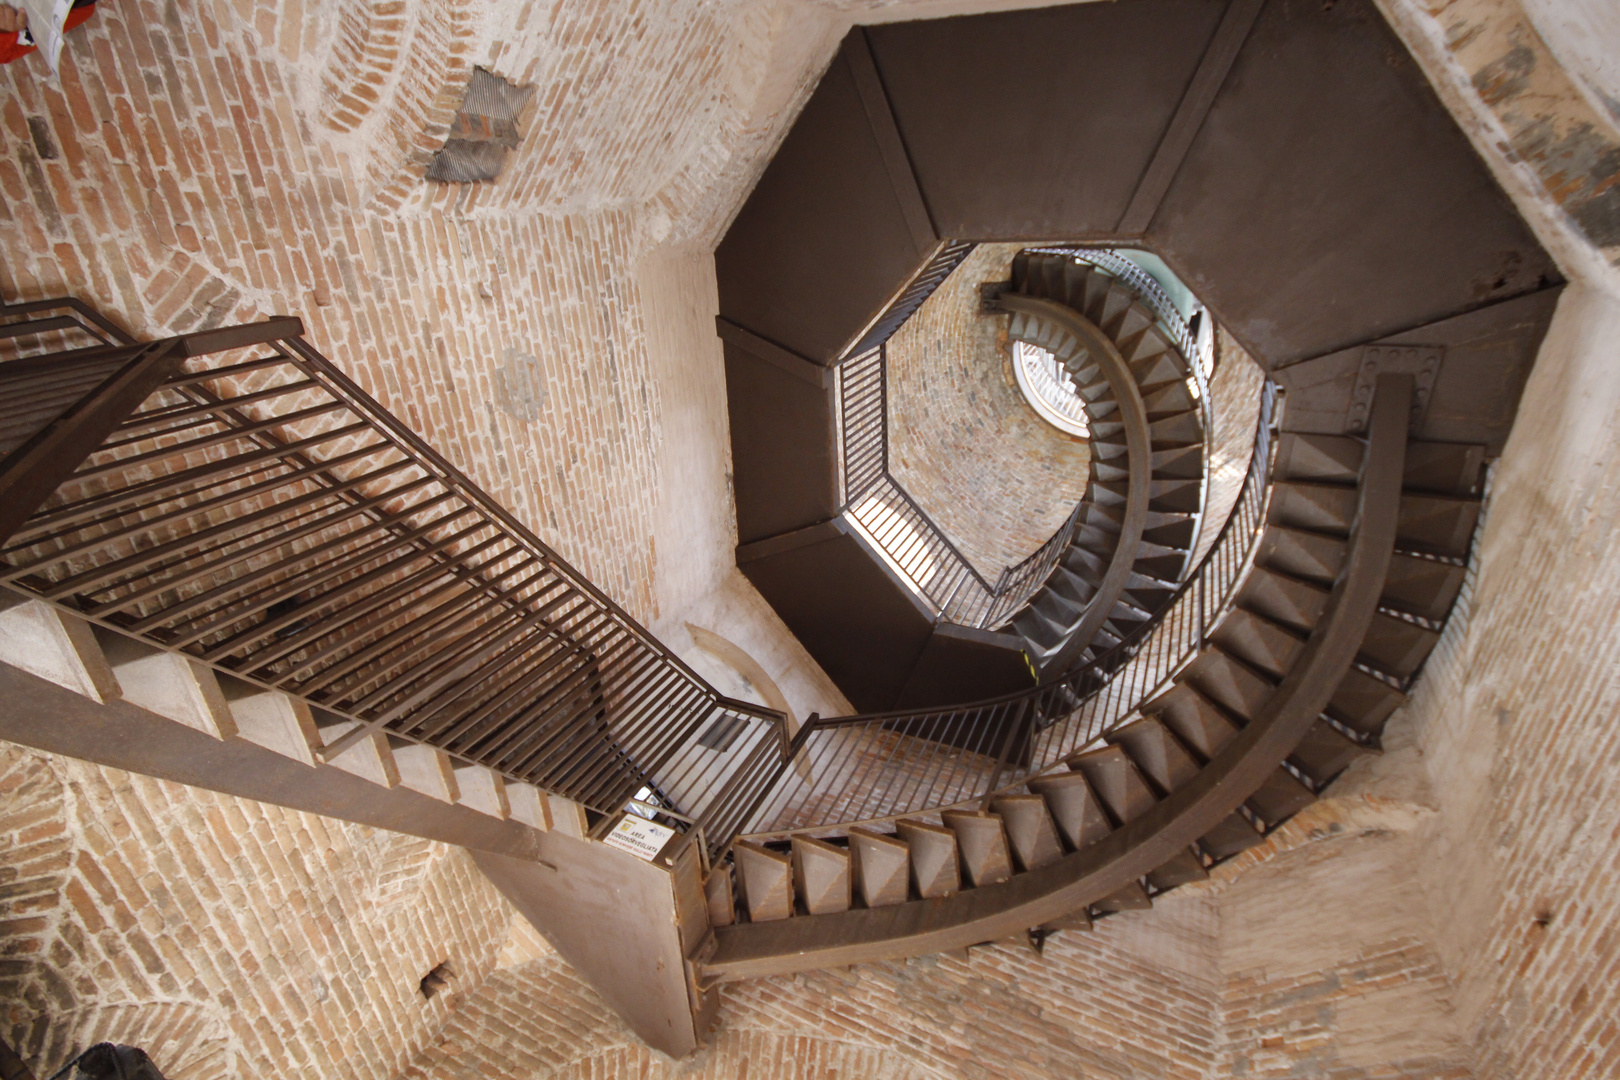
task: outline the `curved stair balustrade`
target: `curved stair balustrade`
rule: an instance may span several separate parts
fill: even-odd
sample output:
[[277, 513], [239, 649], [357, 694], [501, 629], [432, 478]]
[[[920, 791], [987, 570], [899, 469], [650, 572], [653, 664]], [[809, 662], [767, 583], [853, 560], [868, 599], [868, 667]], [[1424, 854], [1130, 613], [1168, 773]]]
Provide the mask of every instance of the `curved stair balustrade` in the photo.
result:
[[1036, 672], [1061, 671], [1112, 647], [1137, 625], [1151, 619], [1185, 573], [1201, 522], [1207, 470], [1208, 395], [1188, 386], [1195, 370], [1155, 311], [1142, 304], [1134, 288], [1068, 255], [1021, 252], [1013, 261], [1011, 282], [986, 288], [988, 308], [1009, 314], [1009, 337], [1049, 350], [1067, 368], [1090, 417], [1091, 469], [1072, 540], [1025, 608], [1011, 619]]
[[[886, 340], [960, 262], [960, 256], [928, 263], [877, 325], [887, 330], [870, 350], [847, 358], [837, 368], [837, 385], [842, 513], [857, 525], [892, 571], [930, 605], [941, 621], [991, 630], [1012, 622], [1036, 673], [1065, 669], [1087, 649], [1110, 648], [1132, 624], [1152, 616], [1152, 609], [1119, 602], [1129, 565], [1114, 566], [1119, 551], [1136, 551], [1149, 512], [1162, 543], [1143, 552], [1136, 573], [1173, 586], [1180, 578], [1202, 522], [1203, 480], [1207, 465], [1208, 393], [1199, 365], [1188, 360], [1191, 337], [1166, 297], [1156, 304], [1144, 291], [1154, 282], [1132, 263], [1109, 252], [1088, 253], [1111, 258], [1099, 273], [1070, 249], [1031, 249], [1015, 257], [1010, 285], [988, 288], [987, 311], [1011, 314], [1009, 337], [1045, 349], [1069, 369], [1093, 428], [1087, 427], [1093, 462], [1086, 494], [1054, 535], [1018, 564], [1004, 568], [993, 586], [977, 571], [891, 474], [888, 466]], [[1153, 490], [1137, 492], [1140, 505], [1131, 513], [1130, 490], [1148, 482], [1149, 463], [1141, 432], [1151, 434]], [[1143, 281], [1124, 276], [1132, 268]]]
[[1140, 623], [1109, 650], [1033, 690], [942, 709], [900, 711], [841, 718], [814, 718], [801, 728], [794, 744], [797, 768], [784, 771], [753, 817], [746, 839], [758, 842], [890, 821], [898, 817], [969, 807], [996, 792], [998, 782], [1010, 783], [1054, 767], [1124, 723], [1204, 646], [1210, 629], [1233, 602], [1254, 556], [1265, 518], [1276, 389], [1266, 383], [1256, 424], [1253, 453], [1240, 491], [1221, 533], [1198, 567], [1159, 607], [1158, 619]]
[[1408, 375], [1381, 375], [1366, 439], [1289, 433], [1279, 443], [1272, 498], [1253, 568], [1194, 660], [1175, 671], [1171, 687], [1141, 706], [1141, 718], [1107, 733], [1105, 745], [1065, 759], [1066, 769], [1027, 777], [1024, 791], [999, 790], [980, 806], [900, 819], [893, 834], [858, 825], [844, 835], [794, 836], [785, 849], [744, 838], [734, 848], [741, 908], [733, 907], [726, 867], [710, 881], [710, 905], [718, 946], [698, 964], [703, 979], [723, 981], [959, 948], [1020, 933], [1086, 927], [1095, 916], [1151, 905], [1153, 895], [1208, 875], [1208, 867], [1247, 848], [1304, 806], [1356, 756], [1368, 751], [1438, 634], [1401, 616], [1449, 609], [1461, 576], [1423, 575], [1413, 563], [1462, 564], [1478, 516], [1479, 446], [1408, 441], [1414, 382]]

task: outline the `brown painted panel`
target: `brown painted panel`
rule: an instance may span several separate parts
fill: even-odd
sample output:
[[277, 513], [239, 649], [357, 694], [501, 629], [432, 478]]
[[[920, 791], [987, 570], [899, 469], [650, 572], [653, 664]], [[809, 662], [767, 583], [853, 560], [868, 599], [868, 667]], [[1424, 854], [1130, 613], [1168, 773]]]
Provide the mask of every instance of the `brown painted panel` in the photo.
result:
[[756, 356], [729, 342], [724, 347], [739, 542], [746, 543], [823, 521], [838, 513], [833, 408], [830, 385], [821, 386]]
[[721, 316], [819, 363], [827, 363], [877, 314], [930, 254], [917, 249], [857, 89], [846, 52], [841, 50], [715, 252]]
[[1305, 3], [1269, 0], [1149, 230], [1149, 240], [1231, 329], [1269, 366], [1318, 355], [1540, 288], [1557, 272], [1370, 0]]
[[941, 625], [930, 638], [895, 706], [899, 708], [920, 708], [982, 700], [1032, 688], [1036, 683], [1016, 637]]
[[739, 550], [739, 567], [860, 713], [891, 709], [933, 631], [933, 620], [863, 544], [836, 525], [808, 531], [798, 546], [770, 545], [775, 550], [751, 559], [747, 550]]
[[940, 235], [961, 239], [1082, 238], [1112, 234], [1155, 151], [1227, 5], [1221, 0], [1132, 0], [1115, 4], [1090, 3], [1035, 10], [875, 26], [866, 31], [898, 125]]
[[[1488, 456], [1499, 456], [1512, 427], [1523, 390], [1562, 291], [1560, 285], [1378, 340], [1373, 344], [1417, 346], [1443, 349], [1439, 368], [1414, 438], [1439, 442], [1481, 444]], [[1289, 431], [1342, 434], [1363, 358], [1363, 348], [1353, 347], [1280, 369], [1276, 376], [1288, 392], [1285, 422]]]

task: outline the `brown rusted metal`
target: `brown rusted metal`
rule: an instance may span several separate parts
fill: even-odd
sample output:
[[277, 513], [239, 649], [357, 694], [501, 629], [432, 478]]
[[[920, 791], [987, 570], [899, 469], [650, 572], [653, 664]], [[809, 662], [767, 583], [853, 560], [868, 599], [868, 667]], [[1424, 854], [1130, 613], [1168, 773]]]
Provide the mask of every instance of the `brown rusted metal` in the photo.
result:
[[[644, 786], [670, 811], [682, 810], [720, 846], [742, 822], [740, 808], [767, 785], [787, 750], [784, 716], [722, 698], [634, 621], [304, 342], [296, 319], [229, 327], [140, 346], [84, 315], [32, 317], [77, 306], [61, 301], [34, 310], [0, 309], [9, 346], [80, 329], [100, 344], [0, 363], [0, 378], [33, 379], [57, 397], [82, 391], [60, 362], [104, 364], [121, 372], [112, 382], [99, 373], [68, 414], [79, 418], [71, 446], [57, 439], [59, 475], [34, 475], [41, 503], [4, 549], [4, 580], [113, 628], [186, 653], [236, 679], [297, 695], [322, 714], [353, 721], [319, 751], [328, 762], [375, 733], [437, 746], [457, 759], [559, 792], [606, 816]], [[719, 774], [695, 737], [720, 717], [736, 717], [750, 734]]]
[[1412, 387], [1410, 375], [1380, 377], [1357, 496], [1357, 509], [1345, 563], [1321, 617], [1291, 669], [1250, 722], [1191, 781], [1096, 843], [1001, 883], [970, 889], [945, 898], [821, 916], [716, 928], [717, 951], [701, 965], [704, 978], [725, 981], [936, 952], [1000, 938], [1082, 908], [1127, 887], [1178, 855], [1230, 814], [1272, 776], [1319, 717], [1353, 661], [1375, 613], [1395, 543]]

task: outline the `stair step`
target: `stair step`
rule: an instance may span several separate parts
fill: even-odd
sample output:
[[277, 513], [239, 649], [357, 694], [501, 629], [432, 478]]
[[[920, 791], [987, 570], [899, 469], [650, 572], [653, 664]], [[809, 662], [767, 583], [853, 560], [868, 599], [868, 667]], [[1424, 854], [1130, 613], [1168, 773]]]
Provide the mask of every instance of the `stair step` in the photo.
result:
[[1108, 337], [1115, 340], [1120, 336], [1117, 332], [1118, 323], [1134, 303], [1134, 297], [1126, 290], [1110, 282], [1110, 287], [1089, 315]]
[[1063, 566], [1093, 584], [1100, 582], [1106, 574], [1109, 564], [1109, 560], [1087, 549], [1071, 546], [1063, 555]]
[[1372, 752], [1368, 748], [1351, 739], [1327, 722], [1319, 719], [1306, 734], [1290, 756], [1290, 761], [1315, 784], [1319, 790], [1357, 759]]
[[1178, 683], [1156, 698], [1142, 706], [1142, 713], [1156, 716], [1189, 747], [1208, 761], [1238, 733], [1238, 726], [1216, 705], [1188, 683]]
[[1392, 558], [1381, 596], [1381, 605], [1431, 620], [1440, 621], [1446, 618], [1465, 580], [1466, 567], [1400, 553], [1396, 553]]
[[1479, 494], [1485, 447], [1475, 444], [1440, 443], [1414, 440], [1407, 443], [1403, 484], [1405, 491], [1462, 496], [1473, 496]]
[[1149, 508], [1154, 511], [1176, 513], [1197, 513], [1201, 505], [1202, 483], [1197, 480], [1155, 480], [1150, 483]]
[[142, 708], [223, 740], [237, 734], [235, 722], [213, 669], [186, 656], [107, 629], [87, 624], [99, 645], [123, 699]]
[[1150, 909], [1152, 905], [1151, 899], [1143, 886], [1139, 883], [1133, 883], [1120, 891], [1093, 904], [1092, 907], [1099, 912], [1115, 912]]
[[828, 914], [851, 909], [852, 881], [850, 850], [811, 838], [794, 836], [791, 855], [798, 899], [810, 915]]
[[848, 830], [853, 857], [854, 887], [867, 907], [872, 908], [902, 903], [909, 899], [910, 877], [910, 846], [902, 839], [857, 826]]
[[1012, 852], [1020, 868], [1025, 871], [1037, 869], [1054, 861], [1063, 855], [1063, 846], [1045, 799], [1038, 794], [1022, 795], [1001, 795], [991, 801], [990, 807], [1002, 820]]
[[1068, 569], [1064, 564], [1060, 563], [1053, 567], [1053, 573], [1048, 577], [1047, 586], [1082, 607], [1088, 604], [1097, 591], [1094, 583]]
[[1171, 550], [1166, 554], [1143, 556], [1138, 557], [1133, 565], [1133, 569], [1145, 576], [1168, 582], [1179, 582], [1186, 563], [1185, 549], [1179, 552]]
[[1041, 651], [1048, 651], [1055, 648], [1063, 642], [1065, 635], [1062, 629], [1053, 625], [1050, 621], [1031, 607], [1027, 607], [1013, 618], [1011, 624], [1016, 634], [1024, 641], [1034, 646]]
[[1033, 602], [1034, 609], [1054, 625], [1066, 628], [1078, 621], [1086, 606], [1081, 602], [1064, 597], [1056, 588], [1046, 587], [1038, 592]]
[[1355, 485], [1358, 481], [1366, 443], [1353, 437], [1321, 434], [1283, 433], [1279, 438], [1272, 476], [1279, 480]]
[[1207, 880], [1209, 875], [1196, 851], [1189, 849], [1179, 853], [1174, 857], [1149, 873], [1147, 880], [1154, 889], [1161, 892], [1196, 881]]
[[1174, 521], [1143, 530], [1142, 536], [1148, 542], [1170, 548], [1188, 549], [1191, 545], [1196, 528], [1196, 521], [1190, 517], [1179, 521]]
[[1218, 648], [1209, 648], [1200, 653], [1176, 680], [1189, 683], [1200, 693], [1229, 712], [1246, 720], [1252, 719], [1274, 692], [1273, 684]]
[[1275, 679], [1280, 679], [1292, 666], [1304, 646], [1304, 639], [1281, 625], [1243, 608], [1235, 608], [1224, 618], [1209, 636], [1222, 650], [1256, 670]]
[[1163, 722], [1152, 716], [1145, 716], [1106, 734], [1107, 742], [1123, 747], [1139, 770], [1165, 794], [1175, 791], [1197, 775], [1200, 766]]
[[960, 857], [968, 879], [974, 887], [999, 883], [1008, 879], [1014, 871], [1007, 836], [1000, 817], [992, 813], [973, 811], [946, 811], [941, 814], [944, 824], [955, 833]]
[[1197, 444], [1204, 438], [1198, 410], [1190, 410], [1186, 412], [1151, 421], [1149, 425], [1150, 440], [1155, 444], [1168, 443], [1180, 445], [1190, 445]]
[[1202, 478], [1204, 470], [1201, 445], [1177, 448], [1157, 449], [1150, 455], [1151, 474], [1156, 479], [1178, 479], [1197, 480]]
[[[1134, 342], [1129, 349], [1121, 348], [1121, 353], [1127, 361], [1134, 365], [1158, 357], [1163, 354], [1169, 354], [1170, 364], [1180, 372], [1179, 377], [1184, 379], [1187, 373], [1184, 366], [1179, 360], [1172, 343], [1161, 326], [1155, 324], [1146, 329]], [[1150, 382], [1144, 381], [1137, 383], [1143, 392], [1159, 387], [1163, 382]]]
[[1105, 837], [1113, 828], [1088, 780], [1081, 772], [1050, 774], [1029, 779], [1025, 785], [1044, 799], [1060, 834], [1072, 849], [1080, 850]]
[[1145, 332], [1154, 325], [1155, 317], [1139, 302], [1133, 302], [1119, 317], [1111, 330], [1114, 340], [1118, 343], [1122, 355], [1129, 356], [1135, 352], [1134, 346]]
[[1237, 606], [1297, 632], [1307, 634], [1319, 621], [1326, 606], [1329, 590], [1317, 584], [1262, 566], [1256, 566], [1240, 590], [1236, 599]]
[[1187, 373], [1177, 354], [1169, 350], [1139, 357], [1129, 364], [1137, 386], [1155, 386], [1186, 377]]
[[1064, 259], [1062, 265], [1063, 287], [1063, 299], [1066, 304], [1078, 311], [1084, 310], [1087, 298], [1086, 292], [1089, 278], [1093, 275], [1089, 267], [1072, 259]]
[[1274, 484], [1268, 523], [1293, 528], [1346, 536], [1354, 519], [1357, 500], [1357, 489], [1353, 487], [1288, 481]]
[[1110, 463], [1098, 457], [1094, 456], [1091, 461], [1090, 468], [1092, 477], [1095, 482], [1115, 482], [1129, 480], [1129, 469], [1120, 465]]
[[1342, 566], [1346, 552], [1346, 544], [1342, 539], [1271, 523], [1266, 529], [1259, 543], [1256, 558], [1257, 564], [1299, 579], [1329, 585], [1333, 582]]
[[948, 828], [910, 819], [904, 819], [896, 823], [897, 833], [910, 847], [910, 859], [914, 885], [919, 898], [930, 899], [953, 895], [961, 889], [960, 869], [956, 834]]
[[736, 922], [735, 892], [733, 882], [733, 863], [725, 862], [714, 867], [704, 883], [706, 903], [711, 926], [729, 926]]
[[1124, 824], [1147, 812], [1157, 802], [1157, 798], [1136, 766], [1121, 746], [1106, 746], [1077, 756], [1068, 762], [1069, 768], [1084, 775], [1104, 806], [1116, 822]]
[[1376, 613], [1361, 644], [1358, 661], [1403, 680], [1412, 677], [1439, 641], [1439, 633], [1402, 620], [1381, 611]]
[[1188, 387], [1185, 379], [1177, 378], [1149, 391], [1143, 390], [1143, 403], [1149, 417], [1187, 412], [1197, 408], [1197, 404]]
[[1380, 735], [1388, 718], [1406, 700], [1405, 695], [1393, 687], [1353, 667], [1340, 682], [1326, 710], [1328, 715], [1364, 737], [1375, 738]]
[[1221, 860], [1231, 857], [1264, 841], [1264, 836], [1242, 814], [1234, 812], [1222, 821], [1212, 830], [1200, 839], [1200, 846], [1212, 859]]
[[1314, 801], [1315, 795], [1286, 768], [1279, 767], [1256, 792], [1250, 795], [1246, 803], [1250, 810], [1269, 827], [1274, 827]]
[[733, 847], [734, 861], [742, 881], [744, 899], [751, 922], [774, 921], [791, 917], [793, 910], [793, 873], [792, 860], [788, 855], [768, 849], [750, 841], [738, 840]]
[[1480, 503], [1475, 499], [1423, 494], [1402, 494], [1397, 529], [1397, 547], [1466, 560], [1480, 510]]

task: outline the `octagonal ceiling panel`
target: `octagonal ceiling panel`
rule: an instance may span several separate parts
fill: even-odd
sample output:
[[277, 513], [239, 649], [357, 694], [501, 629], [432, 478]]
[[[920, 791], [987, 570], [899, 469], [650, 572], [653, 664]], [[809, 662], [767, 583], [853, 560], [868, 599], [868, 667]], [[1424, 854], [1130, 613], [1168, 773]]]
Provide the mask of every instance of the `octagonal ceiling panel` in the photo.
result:
[[1331, 0], [1309, 3], [1267, 2], [1148, 231], [1149, 240], [1233, 332], [1269, 367], [1325, 353], [1522, 294], [1559, 279], [1557, 271], [1370, 0]]

